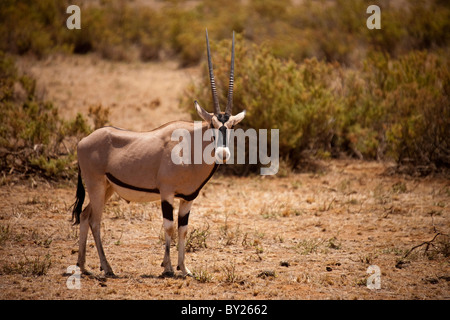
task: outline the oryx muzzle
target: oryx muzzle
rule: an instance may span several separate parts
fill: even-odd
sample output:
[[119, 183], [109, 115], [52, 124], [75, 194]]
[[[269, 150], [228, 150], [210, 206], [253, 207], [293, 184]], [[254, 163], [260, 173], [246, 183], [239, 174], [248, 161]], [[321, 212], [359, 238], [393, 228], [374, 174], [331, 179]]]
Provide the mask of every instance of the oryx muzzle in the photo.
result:
[[[221, 113], [214, 78], [208, 36], [206, 32], [209, 73], [214, 107], [214, 113], [206, 112], [195, 100], [195, 108], [204, 121], [201, 127], [202, 132], [212, 128], [222, 133], [222, 139], [218, 139], [215, 154], [217, 162], [210, 164], [203, 162], [199, 164], [193, 163], [179, 166], [171, 160], [171, 152], [176, 144], [171, 138], [172, 133], [179, 129], [186, 130], [192, 137], [194, 133], [194, 122], [174, 121], [148, 132], [134, 132], [112, 127], [105, 127], [97, 130], [81, 140], [77, 146], [79, 170], [76, 201], [73, 207], [72, 217], [76, 224], [80, 224], [78, 264], [82, 272], [86, 273], [85, 265], [86, 245], [88, 229], [92, 231], [100, 260], [101, 268], [108, 277], [114, 274], [107, 260], [103, 249], [100, 235], [101, 217], [105, 203], [114, 192], [127, 201], [143, 202], [161, 200], [166, 249], [162, 265], [166, 275], [173, 275], [173, 270], [170, 258], [170, 248], [171, 238], [174, 231], [173, 211], [175, 198], [180, 199], [178, 215], [178, 267], [184, 275], [190, 275], [190, 271], [185, 265], [185, 244], [188, 222], [191, 206], [203, 187], [213, 175], [219, 164], [229, 158], [227, 130], [231, 128], [244, 118], [245, 112], [232, 116], [232, 101], [234, 74], [234, 32], [233, 36], [231, 66], [227, 108]], [[90, 198], [89, 204], [82, 210], [85, 194], [83, 179]], [[202, 145], [202, 151], [209, 145], [205, 140]]]

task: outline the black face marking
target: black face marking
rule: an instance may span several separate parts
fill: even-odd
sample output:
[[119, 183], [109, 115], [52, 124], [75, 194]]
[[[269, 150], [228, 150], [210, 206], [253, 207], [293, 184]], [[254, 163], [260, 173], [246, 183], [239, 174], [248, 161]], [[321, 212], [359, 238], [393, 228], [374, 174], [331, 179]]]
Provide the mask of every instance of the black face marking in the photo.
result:
[[221, 126], [219, 129], [220, 132], [222, 136], [222, 143], [221, 145], [219, 140], [218, 142], [218, 147], [222, 146], [226, 146], [227, 134], [227, 128], [225, 126]]
[[216, 116], [219, 122], [222, 122], [220, 123], [224, 124], [229, 120], [230, 116], [229, 114], [220, 114], [216, 115]]
[[173, 221], [173, 209], [172, 205], [168, 202], [166, 201], [162, 201], [161, 204], [163, 214], [163, 218], [164, 218], [170, 221]]
[[190, 211], [187, 214], [182, 217], [178, 216], [178, 228], [180, 228], [180, 227], [188, 225], [188, 223]]
[[[229, 114], [217, 114], [216, 116], [219, 122], [223, 124], [218, 129], [222, 136], [222, 141], [218, 141], [218, 147], [225, 146], [226, 146], [227, 134], [227, 129], [225, 125], [225, 123], [229, 120], [230, 116]], [[214, 128], [212, 121], [211, 122], [211, 127]], [[214, 137], [214, 141], [216, 139], [215, 135]]]

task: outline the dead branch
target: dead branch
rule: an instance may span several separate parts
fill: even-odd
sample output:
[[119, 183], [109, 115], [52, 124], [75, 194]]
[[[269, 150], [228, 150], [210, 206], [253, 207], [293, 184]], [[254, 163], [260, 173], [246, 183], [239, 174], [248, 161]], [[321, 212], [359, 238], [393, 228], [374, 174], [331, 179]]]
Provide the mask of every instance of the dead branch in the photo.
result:
[[416, 249], [426, 245], [425, 252], [427, 252], [430, 246], [433, 246], [434, 248], [433, 241], [440, 235], [442, 235], [443, 234], [439, 232], [438, 231], [430, 241], [425, 241], [422, 243], [413, 247], [409, 250], [406, 253], [396, 264], [395, 267], [400, 269], [405, 262], [404, 259], [405, 259]]

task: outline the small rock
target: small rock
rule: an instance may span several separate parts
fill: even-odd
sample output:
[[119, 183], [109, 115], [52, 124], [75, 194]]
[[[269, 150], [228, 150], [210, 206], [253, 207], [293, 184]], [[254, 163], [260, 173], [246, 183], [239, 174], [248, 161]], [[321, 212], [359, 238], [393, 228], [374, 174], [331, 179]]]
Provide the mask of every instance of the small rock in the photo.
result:
[[276, 277], [275, 271], [270, 270], [266, 270], [259, 273], [257, 277], [265, 279], [265, 278], [270, 277]]
[[410, 264], [410, 261], [407, 261], [401, 260], [397, 262], [395, 266], [395, 267], [399, 269], [403, 269], [404, 268]]
[[281, 261], [280, 264], [280, 266], [289, 267], [290, 265], [291, 264], [287, 261]]
[[331, 272], [332, 270], [332, 268], [328, 266], [326, 267], [326, 271]]
[[439, 283], [439, 279], [437, 278], [430, 277], [428, 278], [423, 279], [423, 281], [427, 282], [431, 284], [435, 284]]

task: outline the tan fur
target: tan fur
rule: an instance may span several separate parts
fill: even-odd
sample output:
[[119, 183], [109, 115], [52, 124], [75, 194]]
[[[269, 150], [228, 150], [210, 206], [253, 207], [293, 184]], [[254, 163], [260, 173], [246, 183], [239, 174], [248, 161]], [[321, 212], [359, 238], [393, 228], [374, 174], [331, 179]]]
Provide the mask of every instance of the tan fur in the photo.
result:
[[[100, 238], [100, 222], [104, 205], [113, 192], [117, 192], [121, 197], [129, 201], [147, 201], [164, 200], [173, 205], [176, 194], [190, 195], [195, 192], [210, 175], [215, 164], [190, 164], [176, 165], [171, 160], [171, 151], [178, 141], [171, 141], [171, 135], [174, 129], [185, 129], [189, 131], [193, 142], [194, 122], [175, 121], [149, 132], [137, 132], [127, 131], [112, 127], [100, 128], [78, 143], [78, 160], [81, 173], [91, 200], [81, 215], [80, 230], [80, 246], [78, 262], [79, 267], [85, 272], [85, 259], [87, 231], [90, 226], [94, 236], [100, 259], [101, 267], [107, 275], [114, 275], [108, 263], [104, 254]], [[108, 172], [125, 183], [138, 187], [159, 190], [159, 193], [142, 192], [124, 188], [113, 183], [104, 175]], [[189, 274], [189, 270], [184, 265], [184, 245], [181, 245], [179, 255], [179, 265], [184, 275]], [[165, 230], [171, 235], [173, 231], [173, 221], [165, 220]], [[193, 201], [183, 201], [183, 206], [179, 205], [182, 216], [187, 206], [190, 210]], [[170, 256], [165, 257], [165, 272], [172, 272], [172, 268], [168, 263]], [[179, 231], [183, 242], [186, 235], [186, 227]], [[205, 121], [202, 126], [202, 133], [210, 127]], [[203, 149], [210, 142], [203, 142]], [[192, 143], [192, 156], [194, 151]]]
[[[187, 218], [193, 202], [200, 190], [212, 175], [218, 165], [214, 163], [210, 164], [203, 162], [196, 164], [195, 158], [195, 145], [194, 122], [174, 121], [148, 132], [134, 132], [112, 127], [98, 129], [78, 143], [78, 153], [79, 175], [77, 193], [77, 200], [74, 205], [73, 217], [80, 222], [80, 234], [78, 264], [82, 272], [86, 273], [85, 262], [87, 234], [89, 227], [93, 234], [100, 260], [101, 268], [107, 276], [114, 276], [113, 270], [107, 261], [102, 245], [100, 234], [101, 218], [104, 205], [111, 195], [115, 192], [128, 201], [152, 201], [160, 199], [162, 203], [166, 248], [163, 261], [164, 274], [173, 275], [173, 270], [170, 259], [170, 246], [174, 228], [173, 206], [175, 197], [181, 197], [178, 216], [183, 219], [185, 225], [179, 226], [178, 266], [184, 276], [189, 275], [190, 271], [185, 265], [185, 240], [187, 232]], [[244, 118], [245, 112], [232, 116], [232, 95], [234, 67], [234, 32], [233, 35], [232, 58], [228, 103], [226, 111], [229, 118], [223, 125], [216, 117], [220, 111], [214, 81], [207, 33], [207, 47], [213, 96], [215, 104], [215, 113], [208, 113], [195, 100], [195, 107], [199, 116], [206, 121], [202, 123], [201, 134], [202, 138], [211, 123], [216, 130], [223, 126], [229, 129]], [[172, 133], [178, 129], [187, 130], [191, 137], [191, 164], [175, 164], [172, 160], [172, 151], [179, 141], [171, 141]], [[227, 145], [217, 148], [218, 154], [211, 155], [222, 160], [228, 158], [230, 153]], [[82, 180], [84, 181], [91, 200], [88, 206], [81, 212], [85, 195]], [[202, 140], [201, 154], [211, 142]]]

